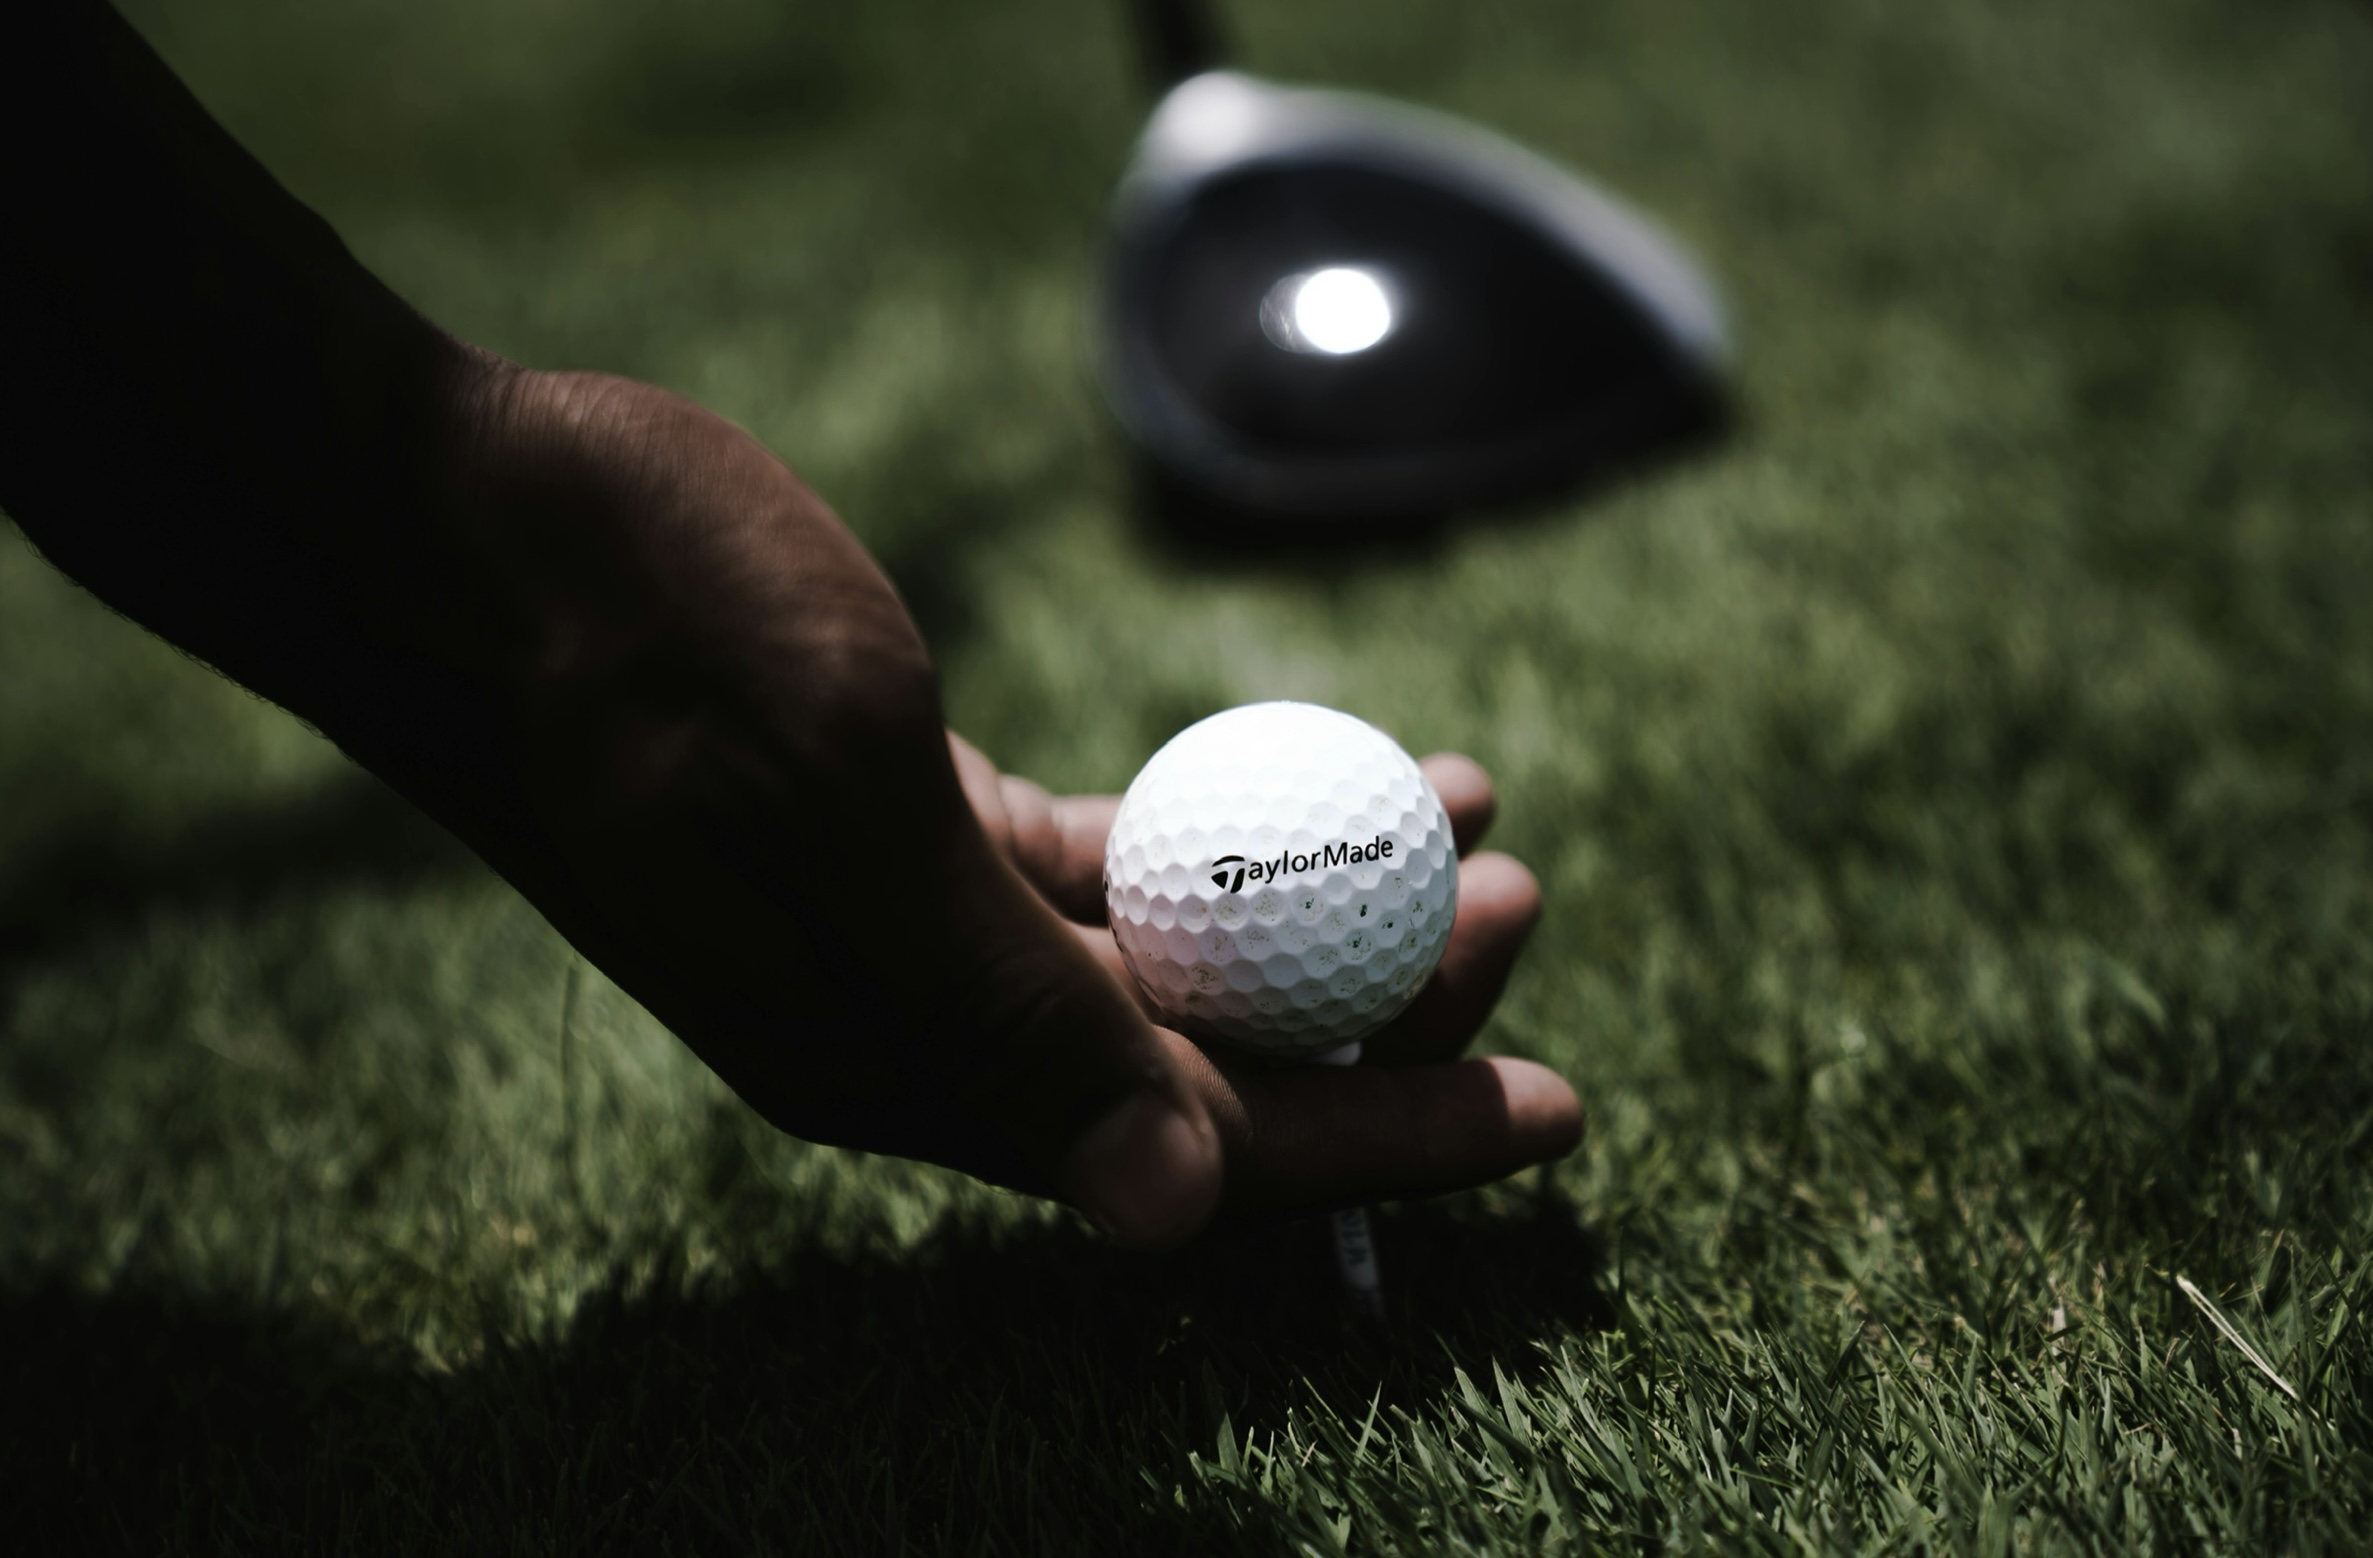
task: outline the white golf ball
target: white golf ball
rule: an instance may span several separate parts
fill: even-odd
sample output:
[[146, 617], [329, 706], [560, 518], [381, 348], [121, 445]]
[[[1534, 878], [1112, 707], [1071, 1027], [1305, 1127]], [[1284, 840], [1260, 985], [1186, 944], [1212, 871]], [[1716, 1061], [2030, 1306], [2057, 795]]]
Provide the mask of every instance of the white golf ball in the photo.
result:
[[1402, 1013], [1438, 966], [1456, 912], [1457, 859], [1446, 811], [1416, 763], [1390, 737], [1352, 716], [1315, 705], [1276, 701], [1230, 709], [1191, 726], [1166, 744], [1132, 781], [1109, 836], [1104, 877], [1112, 930], [1129, 967], [1153, 1003], [1190, 1034], [1281, 1059], [1308, 1059], [1360, 1039]]

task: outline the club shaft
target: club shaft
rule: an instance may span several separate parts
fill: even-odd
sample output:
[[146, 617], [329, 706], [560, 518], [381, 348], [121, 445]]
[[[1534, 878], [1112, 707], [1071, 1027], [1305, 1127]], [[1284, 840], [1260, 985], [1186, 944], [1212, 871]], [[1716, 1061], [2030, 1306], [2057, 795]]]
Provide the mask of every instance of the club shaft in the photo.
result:
[[1221, 25], [1209, 0], [1131, 0], [1147, 69], [1157, 90], [1164, 90], [1180, 81], [1223, 65], [1227, 53]]

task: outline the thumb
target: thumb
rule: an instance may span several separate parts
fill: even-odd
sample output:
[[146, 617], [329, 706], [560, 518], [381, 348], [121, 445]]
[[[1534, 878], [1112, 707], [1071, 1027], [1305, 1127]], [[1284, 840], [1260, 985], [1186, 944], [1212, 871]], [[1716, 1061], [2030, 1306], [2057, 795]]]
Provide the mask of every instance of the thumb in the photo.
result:
[[950, 900], [957, 935], [972, 938], [980, 956], [961, 999], [970, 1009], [959, 1026], [972, 1037], [953, 1081], [966, 1101], [1044, 1174], [1058, 1192], [1124, 1245], [1159, 1249], [1181, 1243], [1210, 1219], [1222, 1192], [1223, 1166], [1219, 1136], [1181, 1049], [1148, 1021], [1135, 1001], [1083, 946], [1079, 937], [976, 829], [977, 849], [957, 873], [969, 886]]

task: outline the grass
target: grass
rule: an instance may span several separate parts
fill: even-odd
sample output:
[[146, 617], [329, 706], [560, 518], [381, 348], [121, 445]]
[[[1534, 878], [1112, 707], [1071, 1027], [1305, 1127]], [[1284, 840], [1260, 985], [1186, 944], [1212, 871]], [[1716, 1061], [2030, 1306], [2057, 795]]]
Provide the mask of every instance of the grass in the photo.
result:
[[1379, 1219], [1395, 1314], [1386, 1339], [1344, 1328], [1315, 1226], [1233, 1228], [1163, 1260], [1105, 1251], [1064, 1213], [901, 1164], [773, 1136], [486, 872], [297, 726], [99, 611], [0, 535], [0, 1325], [0, 1508], [49, 1550], [895, 1551], [2304, 1553], [2359, 1550], [2373, 1507], [2373, 335], [2373, 24], [2342, 0], [2025, 0], [1887, 8], [1846, 0], [1231, 6], [1250, 62], [1279, 76], [1372, 86], [1480, 117], [1633, 193], [1712, 260], [1744, 324], [1745, 425], [1725, 446], [1413, 553], [1224, 568], [1147, 533], [1081, 372], [1083, 309], [1102, 204], [1141, 106], [1110, 0], [866, 5], [142, 0], [132, 12], [222, 117], [405, 292], [457, 330], [531, 362], [616, 368], [685, 388], [756, 430], [811, 477], [890, 563], [935, 642], [958, 725], [1010, 766], [1062, 787], [1116, 787], [1173, 727], [1236, 700], [1312, 696], [1489, 763], [1503, 782], [1502, 840], [1541, 874], [1549, 917], [1486, 1042], [1561, 1066], [1593, 1110], [1588, 1146], [1551, 1174]]

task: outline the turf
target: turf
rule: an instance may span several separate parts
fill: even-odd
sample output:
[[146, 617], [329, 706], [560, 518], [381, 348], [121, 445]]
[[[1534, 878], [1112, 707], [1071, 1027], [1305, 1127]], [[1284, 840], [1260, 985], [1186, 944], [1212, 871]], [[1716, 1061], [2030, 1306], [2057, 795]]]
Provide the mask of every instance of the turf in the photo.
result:
[[2373, 377], [2373, 20], [2345, 0], [2024, 0], [1889, 7], [1852, 0], [1328, 0], [1232, 9], [1249, 62], [1277, 76], [1369, 86], [1482, 118], [1633, 193], [1725, 276], [1743, 331], [1743, 419], [1729, 441], [1413, 549], [1226, 565], [1146, 529], [1082, 371], [1084, 300], [1103, 203], [1142, 104], [1111, 0], [479, 4], [472, 0], [144, 0], [132, 12], [223, 119], [429, 313], [524, 361], [614, 368], [684, 388], [752, 427], [810, 477], [891, 564], [936, 646], [958, 725], [1010, 766], [1062, 787], [1111, 787], [1188, 717], [1257, 696], [1310, 696], [1487, 761], [1503, 783], [1502, 841], [1540, 872], [1549, 915], [1486, 1043], [1562, 1067], [1593, 1112], [1589, 1144], [1553, 1174], [1380, 1218], [1393, 1318], [1380, 1338], [1339, 1320], [1317, 1227], [1234, 1228], [1164, 1260], [1111, 1253], [1065, 1214], [904, 1164], [809, 1148], [771, 1134], [484, 870], [296, 725], [103, 613], [0, 532], [0, 1441], [11, 1537], [55, 1550], [893, 1551], [2302, 1553], [2357, 1550], [2373, 1507]]

